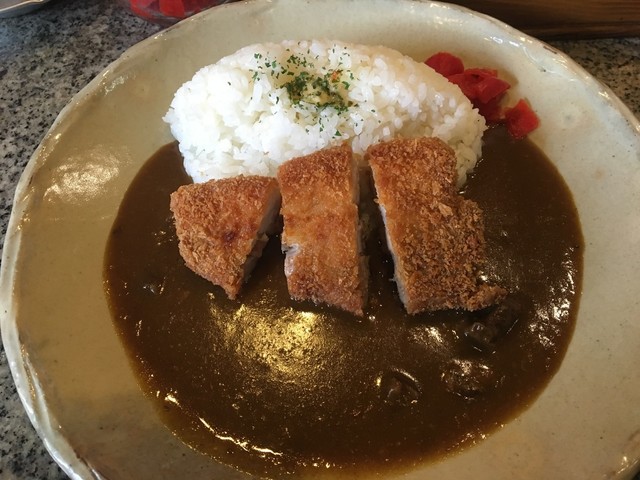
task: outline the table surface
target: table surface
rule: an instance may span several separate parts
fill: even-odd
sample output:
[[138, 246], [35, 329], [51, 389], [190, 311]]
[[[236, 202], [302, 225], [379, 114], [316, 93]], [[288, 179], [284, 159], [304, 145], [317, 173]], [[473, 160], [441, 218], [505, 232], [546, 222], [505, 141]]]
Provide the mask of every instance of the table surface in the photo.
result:
[[[109, 0], [54, 0], [40, 9], [19, 17], [0, 19], [0, 246], [4, 239], [16, 184], [28, 160], [59, 112], [78, 91], [130, 46], [159, 31], [160, 27], [146, 22], [128, 13]], [[51, 458], [30, 423], [17, 395], [4, 351], [0, 345], [0, 479], [16, 480], [29, 479], [63, 479], [67, 477]], [[636, 115], [640, 117], [640, 37], [614, 39], [553, 41], [549, 43], [568, 54], [594, 76], [609, 86]], [[640, 480], [640, 472], [634, 479]]]

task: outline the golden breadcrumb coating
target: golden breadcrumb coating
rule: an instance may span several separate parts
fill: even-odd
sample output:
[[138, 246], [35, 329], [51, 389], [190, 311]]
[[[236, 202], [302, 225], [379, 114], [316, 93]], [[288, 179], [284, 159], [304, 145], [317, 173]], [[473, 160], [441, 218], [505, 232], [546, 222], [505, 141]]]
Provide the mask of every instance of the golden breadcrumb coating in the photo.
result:
[[479, 280], [480, 271], [486, 261], [483, 219], [482, 211], [475, 202], [463, 198], [456, 191], [456, 161], [454, 153], [444, 142], [435, 138], [397, 139], [371, 146], [367, 152], [366, 157], [372, 169], [379, 206], [384, 217], [389, 248], [394, 258], [395, 278], [404, 306], [409, 313], [447, 309], [477, 310], [498, 302], [506, 293], [502, 288], [485, 284]]
[[281, 165], [278, 171], [278, 179], [282, 195], [282, 214], [284, 222], [282, 241], [286, 252], [285, 269], [290, 296], [298, 300], [310, 300], [335, 306], [358, 315], [362, 315], [366, 300], [368, 275], [365, 261], [361, 255], [361, 244], [358, 213], [358, 187], [357, 168], [350, 147], [344, 145], [319, 151], [307, 156], [295, 158]]
[[235, 299], [248, 273], [248, 263], [252, 266], [254, 257], [260, 255], [262, 247], [266, 240], [265, 232], [273, 225], [277, 217], [280, 201], [280, 197], [276, 179], [257, 176], [238, 176], [232, 178], [216, 180], [182, 186], [171, 195], [170, 208], [174, 215], [180, 253], [188, 267], [199, 275], [224, 289], [229, 298]]

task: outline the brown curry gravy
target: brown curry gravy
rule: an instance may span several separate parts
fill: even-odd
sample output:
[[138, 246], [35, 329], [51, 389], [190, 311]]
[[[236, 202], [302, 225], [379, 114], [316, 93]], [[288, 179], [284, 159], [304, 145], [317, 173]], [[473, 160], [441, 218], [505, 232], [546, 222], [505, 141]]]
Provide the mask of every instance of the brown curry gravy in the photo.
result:
[[581, 283], [583, 242], [577, 213], [569, 190], [553, 165], [529, 140], [515, 141], [500, 127], [486, 132], [482, 157], [463, 192], [484, 210], [489, 259], [488, 278], [527, 298], [517, 322], [495, 342], [493, 351], [479, 351], [465, 336], [466, 329], [483, 315], [451, 311], [409, 316], [403, 310], [392, 278], [392, 264], [378, 234], [368, 244], [371, 260], [370, 303], [364, 319], [331, 308], [291, 301], [287, 292], [278, 237], [272, 240], [238, 301], [229, 301], [221, 290], [187, 270], [179, 255], [169, 204], [169, 194], [188, 181], [175, 144], [164, 146], [146, 163], [125, 194], [108, 243], [105, 260], [105, 282], [116, 328], [138, 373], [143, 390], [153, 400], [166, 424], [186, 443], [244, 471], [268, 477], [298, 476], [329, 468], [338, 469], [344, 474], [384, 472], [389, 469], [405, 469], [473, 444], [529, 406], [558, 369], [573, 331]]

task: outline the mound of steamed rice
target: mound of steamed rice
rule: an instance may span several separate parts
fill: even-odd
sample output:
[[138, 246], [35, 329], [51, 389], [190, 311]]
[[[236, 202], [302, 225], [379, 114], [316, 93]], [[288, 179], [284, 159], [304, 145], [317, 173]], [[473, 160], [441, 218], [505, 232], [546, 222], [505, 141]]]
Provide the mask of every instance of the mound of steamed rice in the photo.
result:
[[362, 154], [369, 145], [396, 137], [436, 136], [449, 144], [456, 153], [459, 184], [463, 183], [480, 154], [485, 122], [458, 88], [427, 66], [389, 48], [316, 40], [250, 45], [199, 71], [177, 91], [164, 120], [169, 123], [183, 156], [185, 169], [195, 182], [246, 174], [274, 176], [280, 164], [290, 159], [348, 141], [356, 154]]

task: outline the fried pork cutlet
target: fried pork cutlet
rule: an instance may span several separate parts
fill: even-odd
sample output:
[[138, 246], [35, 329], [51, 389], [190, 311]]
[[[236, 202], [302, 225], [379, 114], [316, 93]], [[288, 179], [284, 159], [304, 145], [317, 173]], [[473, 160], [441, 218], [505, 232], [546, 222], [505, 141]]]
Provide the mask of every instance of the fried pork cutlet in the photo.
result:
[[446, 309], [478, 310], [500, 301], [506, 293], [502, 288], [484, 283], [479, 278], [481, 270], [486, 261], [482, 211], [475, 202], [465, 199], [456, 192], [456, 161], [454, 153], [444, 142], [434, 138], [397, 139], [369, 147], [366, 155], [372, 170], [378, 202], [385, 224], [387, 243], [394, 260], [395, 277], [400, 297], [408, 313]]
[[197, 274], [223, 288], [230, 299], [235, 299], [258, 259], [268, 239], [267, 235], [275, 232], [280, 204], [280, 196], [276, 180], [272, 178], [256, 176], [239, 176], [231, 178], [186, 185], [172, 193], [170, 206], [174, 216], [179, 245], [179, 251], [187, 266]]
[[281, 165], [277, 175], [282, 195], [282, 213], [284, 224], [282, 239], [283, 249], [286, 253], [285, 270], [289, 292], [294, 299], [328, 304], [362, 316], [367, 294], [368, 272], [366, 258], [362, 256], [358, 209], [358, 169], [349, 146], [344, 145], [319, 151], [307, 156], [295, 158]]

